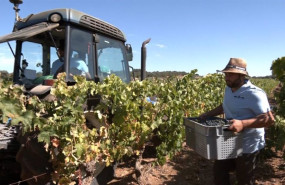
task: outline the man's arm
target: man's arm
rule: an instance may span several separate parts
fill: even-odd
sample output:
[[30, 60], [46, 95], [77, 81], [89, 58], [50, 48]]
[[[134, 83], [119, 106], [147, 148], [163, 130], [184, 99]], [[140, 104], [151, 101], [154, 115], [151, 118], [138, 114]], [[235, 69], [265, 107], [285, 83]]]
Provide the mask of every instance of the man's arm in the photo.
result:
[[89, 72], [86, 72], [85, 75], [87, 79], [91, 79], [91, 76]]
[[268, 112], [263, 114], [261, 114], [253, 118], [248, 119], [244, 120], [236, 120], [234, 119], [229, 121], [233, 124], [227, 129], [234, 131], [235, 132], [239, 132], [243, 130], [245, 128], [259, 128], [268, 127], [274, 124], [275, 120], [275, 119], [271, 111]]
[[206, 119], [207, 117], [211, 117], [219, 115], [224, 113], [222, 104], [219, 105], [219, 106], [211, 110], [210, 111], [203, 114], [199, 116], [201, 119]]

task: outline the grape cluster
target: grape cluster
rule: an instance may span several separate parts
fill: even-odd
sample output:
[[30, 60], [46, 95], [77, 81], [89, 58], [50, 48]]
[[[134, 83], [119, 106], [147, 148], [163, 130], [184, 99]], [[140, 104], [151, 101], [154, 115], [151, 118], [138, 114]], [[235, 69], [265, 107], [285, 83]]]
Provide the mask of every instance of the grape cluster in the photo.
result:
[[213, 117], [215, 118], [202, 119], [204, 120], [200, 119], [193, 119], [193, 121], [197, 122], [206, 126], [215, 126], [217, 127], [222, 126], [228, 124], [228, 120], [220, 118], [217, 118]]

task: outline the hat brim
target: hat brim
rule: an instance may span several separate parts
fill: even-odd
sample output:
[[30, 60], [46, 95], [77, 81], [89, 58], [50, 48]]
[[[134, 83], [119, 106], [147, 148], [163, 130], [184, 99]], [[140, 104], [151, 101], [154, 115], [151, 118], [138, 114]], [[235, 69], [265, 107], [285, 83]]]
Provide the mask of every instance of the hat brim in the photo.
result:
[[233, 73], [242, 74], [248, 76], [249, 76], [247, 71], [244, 71], [232, 68], [227, 68], [223, 70], [217, 70], [218, 72], [229, 73]]

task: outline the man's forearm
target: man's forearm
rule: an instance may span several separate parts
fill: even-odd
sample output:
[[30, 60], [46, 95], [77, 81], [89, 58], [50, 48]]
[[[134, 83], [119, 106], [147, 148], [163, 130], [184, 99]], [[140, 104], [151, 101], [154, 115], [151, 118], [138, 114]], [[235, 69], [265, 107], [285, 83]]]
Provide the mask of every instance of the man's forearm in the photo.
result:
[[274, 117], [270, 111], [268, 112], [257, 116], [257, 117], [249, 119], [243, 120], [241, 120], [242, 124], [244, 128], [257, 128], [268, 127], [274, 124], [275, 120]]
[[222, 104], [219, 105], [219, 106], [204, 114], [206, 117], [211, 117], [219, 115], [224, 113], [223, 110]]

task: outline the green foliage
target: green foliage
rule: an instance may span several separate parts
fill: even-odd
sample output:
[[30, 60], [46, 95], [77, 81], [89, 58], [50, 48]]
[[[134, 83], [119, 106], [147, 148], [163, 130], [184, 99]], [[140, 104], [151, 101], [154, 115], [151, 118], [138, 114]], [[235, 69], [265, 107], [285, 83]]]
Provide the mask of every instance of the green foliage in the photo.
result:
[[26, 130], [30, 130], [30, 124], [34, 118], [34, 115], [32, 110], [30, 110], [26, 109], [26, 97], [23, 92], [23, 88], [19, 86], [13, 86], [8, 83], [4, 81], [0, 81], [0, 115], [2, 119], [2, 122], [7, 122], [8, 118], [12, 118], [12, 123], [17, 123], [22, 122], [22, 124], [26, 126], [25, 127]]
[[273, 75], [280, 81], [280, 85], [279, 88], [281, 89], [277, 89], [275, 92], [275, 97], [278, 103], [278, 105], [277, 114], [284, 118], [285, 112], [285, 89], [284, 85], [285, 79], [285, 57], [281, 57], [283, 58], [279, 58], [274, 61], [273, 62], [272, 67], [271, 67]]
[[264, 90], [269, 98], [274, 98], [273, 89], [274, 91], [275, 87], [279, 84], [279, 81], [275, 79], [269, 78], [251, 78], [250, 81], [255, 85], [259, 87]]
[[272, 72], [275, 77], [281, 81], [283, 81], [284, 83], [285, 78], [284, 80], [285, 72], [285, 57], [280, 57], [282, 58], [277, 58], [277, 59], [273, 61], [271, 68]]
[[162, 82], [159, 86], [158, 94], [156, 94], [158, 103], [157, 104], [158, 109], [157, 122], [160, 123], [158, 129], [158, 135], [162, 142], [160, 146], [157, 147], [158, 155], [158, 162], [162, 164], [166, 160], [165, 156], [169, 155], [171, 157], [181, 149], [184, 138], [184, 132], [183, 117], [196, 116], [207, 110], [211, 109], [219, 105], [222, 101], [225, 84], [222, 75], [215, 74], [200, 78], [195, 78], [197, 70], [193, 70], [192, 72], [181, 79], [173, 78], [169, 78]]
[[7, 71], [0, 70], [0, 74], [1, 82], [7, 83], [11, 83], [12, 81], [12, 74], [7, 72]]
[[275, 150], [280, 150], [281, 152], [284, 148], [285, 138], [285, 119], [277, 115], [276, 117], [275, 115], [276, 122], [274, 126], [270, 128], [267, 134], [269, 135], [269, 146], [274, 146], [275, 148]]
[[283, 151], [283, 155], [285, 160], [285, 147], [284, 149], [285, 143], [285, 93], [285, 88], [284, 84], [285, 80], [285, 57], [281, 57], [283, 58], [279, 58], [274, 61], [273, 62], [271, 67], [273, 75], [279, 80], [279, 85], [277, 89], [276, 87], [274, 94], [277, 105], [275, 109], [276, 117], [276, 122], [275, 126], [271, 129], [275, 137], [271, 139], [276, 142], [274, 143], [277, 149]]

